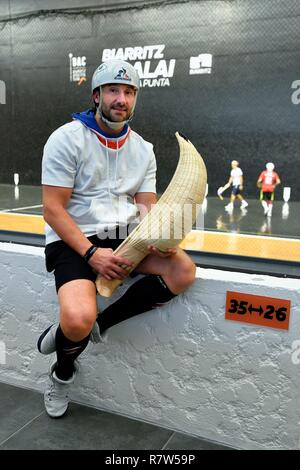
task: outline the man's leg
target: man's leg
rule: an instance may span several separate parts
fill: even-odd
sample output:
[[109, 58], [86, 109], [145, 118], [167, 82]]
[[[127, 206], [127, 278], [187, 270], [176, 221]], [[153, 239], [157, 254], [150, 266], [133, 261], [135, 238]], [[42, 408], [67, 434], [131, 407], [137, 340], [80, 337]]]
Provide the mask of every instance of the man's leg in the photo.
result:
[[268, 216], [272, 216], [272, 212], [274, 199], [275, 193], [273, 190], [270, 194], [270, 203], [269, 207]]
[[232, 190], [230, 198], [230, 203], [225, 206], [225, 209], [230, 212], [233, 211], [234, 208], [234, 204], [235, 198], [234, 190]]
[[274, 197], [274, 192], [270, 192], [269, 194], [268, 192], [268, 209], [267, 216], [270, 217], [272, 216], [273, 203]]
[[265, 216], [268, 212], [268, 208], [269, 208], [268, 206], [267, 193], [262, 191], [262, 189], [260, 193], [260, 198], [262, 206], [264, 210], [264, 214]]
[[78, 279], [65, 284], [58, 290], [58, 296], [60, 307], [60, 324], [56, 333], [56, 351], [57, 357], [56, 376], [62, 380], [68, 380], [73, 374], [73, 367], [75, 359], [83, 352], [88, 343], [90, 333], [97, 315], [96, 292], [94, 283], [85, 279]]
[[160, 258], [159, 256], [150, 254], [137, 266], [136, 271], [143, 274], [153, 274], [160, 275], [170, 290], [176, 295], [177, 295], [183, 292], [192, 285], [195, 279], [196, 267], [191, 259], [181, 248], [177, 248], [177, 254], [164, 258]]
[[73, 383], [75, 375], [78, 369], [75, 360], [84, 350], [88, 343], [90, 332], [95, 321], [97, 309], [96, 304], [96, 292], [94, 282], [84, 279], [79, 279], [68, 282], [59, 288], [58, 294], [60, 307], [60, 323], [57, 329], [55, 338], [56, 346], [57, 361], [51, 367], [49, 377], [49, 382], [44, 395], [44, 401], [46, 410], [49, 416], [56, 418], [63, 416], [67, 410], [69, 401], [68, 394], [69, 385]]
[[144, 259], [136, 269], [138, 273], [148, 274], [131, 286], [121, 298], [106, 309], [99, 315], [97, 321], [100, 328], [100, 333], [102, 333], [110, 327], [131, 317], [150, 310], [168, 302], [177, 295], [183, 292], [194, 282], [195, 276], [195, 265], [186, 253], [182, 250], [178, 248], [177, 254], [166, 258], [161, 258], [151, 254]]
[[240, 192], [237, 196], [237, 197], [240, 201], [241, 202], [241, 206], [239, 206], [243, 209], [247, 207], [248, 205], [248, 203], [244, 198]]

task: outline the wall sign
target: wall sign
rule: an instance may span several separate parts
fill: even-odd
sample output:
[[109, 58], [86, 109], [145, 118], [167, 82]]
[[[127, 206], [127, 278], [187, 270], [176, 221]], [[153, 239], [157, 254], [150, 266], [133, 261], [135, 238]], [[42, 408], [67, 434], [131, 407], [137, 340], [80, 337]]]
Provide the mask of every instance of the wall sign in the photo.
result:
[[77, 82], [78, 85], [81, 85], [85, 80], [86, 82], [86, 56], [75, 56], [71, 53], [69, 53], [69, 74], [70, 82]]
[[170, 86], [170, 80], [174, 74], [176, 59], [165, 59], [164, 55], [165, 49], [165, 44], [160, 44], [158, 45], [153, 45], [129, 47], [122, 48], [104, 49], [102, 53], [102, 62], [112, 59], [119, 59], [127, 61], [133, 61], [133, 64], [139, 74], [141, 87], [163, 87]]
[[290, 300], [267, 297], [237, 292], [227, 291], [226, 300], [225, 320], [230, 320], [248, 323], [280, 329], [288, 330], [289, 326], [290, 310]]
[[210, 74], [212, 70], [212, 54], [206, 53], [202, 53], [195, 57], [190, 57], [190, 69], [189, 73], [190, 75], [199, 74]]

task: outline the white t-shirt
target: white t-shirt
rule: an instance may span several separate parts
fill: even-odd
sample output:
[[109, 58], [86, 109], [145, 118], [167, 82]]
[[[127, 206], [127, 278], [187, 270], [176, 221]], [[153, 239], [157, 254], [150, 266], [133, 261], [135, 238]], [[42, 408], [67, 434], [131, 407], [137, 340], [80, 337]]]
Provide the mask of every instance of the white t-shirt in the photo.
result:
[[[134, 202], [134, 195], [139, 192], [156, 192], [156, 162], [152, 145], [128, 127], [126, 134], [118, 138], [110, 138], [89, 128], [79, 120], [75, 120], [58, 128], [49, 138], [44, 148], [42, 167], [42, 184], [47, 185], [74, 188], [67, 208], [68, 212], [85, 235], [90, 236], [102, 233], [118, 225], [125, 225], [138, 221], [137, 207]], [[48, 224], [46, 224], [46, 244], [61, 239]]]
[[237, 167], [231, 170], [232, 184], [234, 186], [239, 186], [241, 183], [241, 177], [243, 174], [241, 168]]

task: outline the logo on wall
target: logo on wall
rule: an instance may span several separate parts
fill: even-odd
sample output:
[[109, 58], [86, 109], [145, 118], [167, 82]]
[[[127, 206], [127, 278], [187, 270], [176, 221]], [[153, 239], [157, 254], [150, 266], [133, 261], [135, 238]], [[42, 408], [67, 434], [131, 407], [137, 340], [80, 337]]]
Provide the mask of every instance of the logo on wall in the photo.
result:
[[173, 76], [176, 62], [176, 59], [165, 59], [164, 56], [165, 45], [150, 45], [148, 46], [141, 46], [112, 49], [104, 49], [102, 55], [102, 61], [104, 62], [111, 59], [119, 59], [132, 62], [140, 77], [140, 87], [161, 87], [170, 86], [170, 80]]
[[190, 68], [189, 73], [190, 75], [197, 74], [210, 74], [212, 70], [212, 54], [204, 53], [194, 57], [190, 57]]
[[4, 81], [0, 80], [0, 104], [6, 104], [6, 86]]
[[86, 56], [73, 56], [73, 54], [69, 52], [69, 66], [70, 82], [77, 82], [78, 85], [81, 85], [85, 80], [86, 82]]

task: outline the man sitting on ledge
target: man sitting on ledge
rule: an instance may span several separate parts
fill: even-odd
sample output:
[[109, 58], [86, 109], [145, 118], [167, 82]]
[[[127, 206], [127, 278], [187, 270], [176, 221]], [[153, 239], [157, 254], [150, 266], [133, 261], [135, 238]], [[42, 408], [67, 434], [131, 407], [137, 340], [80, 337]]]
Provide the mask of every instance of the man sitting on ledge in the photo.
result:
[[[167, 302], [187, 289], [195, 280], [195, 266], [187, 254], [178, 248], [162, 253], [154, 247], [149, 246], [149, 254], [139, 265], [137, 271], [146, 275], [136, 281], [121, 298], [107, 308], [97, 317], [97, 310], [95, 281], [97, 273], [109, 280], [126, 278], [126, 271], [121, 265], [130, 267], [132, 263], [123, 257], [115, 256], [113, 252], [127, 235], [122, 228], [139, 221], [138, 208], [142, 218], [157, 201], [156, 190], [156, 163], [152, 145], [131, 129], [128, 123], [132, 118], [139, 89], [139, 78], [137, 72], [129, 63], [119, 60], [111, 60], [100, 65], [94, 73], [92, 80], [92, 93], [95, 109], [73, 114], [73, 122], [63, 125], [52, 134], [45, 145], [42, 168], [43, 202], [46, 225], [46, 266], [48, 271], [54, 273], [60, 309], [60, 322], [45, 329], [38, 341], [38, 349], [43, 355], [56, 351], [57, 358], [50, 368], [49, 381], [44, 397], [46, 410], [49, 416], [57, 418], [63, 415], [69, 406], [68, 390], [78, 370], [78, 357], [85, 349], [90, 338], [101, 340], [105, 331], [112, 326], [133, 316], [152, 309]], [[117, 236], [108, 237], [110, 229]], [[120, 212], [120, 197], [123, 204]]]

